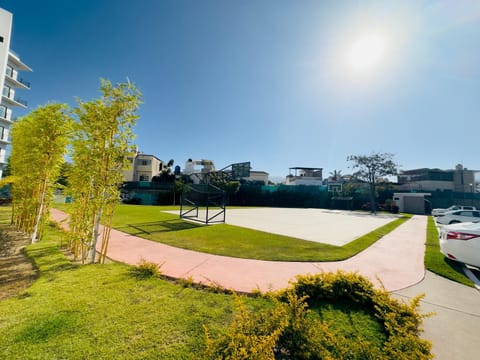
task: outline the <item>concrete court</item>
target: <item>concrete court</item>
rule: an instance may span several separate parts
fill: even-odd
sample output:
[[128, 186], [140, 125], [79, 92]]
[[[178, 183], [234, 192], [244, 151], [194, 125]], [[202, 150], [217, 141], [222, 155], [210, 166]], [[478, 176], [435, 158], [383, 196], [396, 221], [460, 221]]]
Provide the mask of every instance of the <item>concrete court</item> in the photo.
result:
[[[226, 223], [228, 224], [252, 229], [321, 243], [342, 246], [371, 231], [394, 220], [398, 216], [387, 214], [374, 215], [367, 213], [310, 208], [306, 209], [292, 208], [266, 208], [226, 209]], [[205, 218], [205, 212], [200, 212], [200, 218]], [[178, 215], [179, 211], [167, 211]], [[215, 213], [211, 211], [210, 216]]]

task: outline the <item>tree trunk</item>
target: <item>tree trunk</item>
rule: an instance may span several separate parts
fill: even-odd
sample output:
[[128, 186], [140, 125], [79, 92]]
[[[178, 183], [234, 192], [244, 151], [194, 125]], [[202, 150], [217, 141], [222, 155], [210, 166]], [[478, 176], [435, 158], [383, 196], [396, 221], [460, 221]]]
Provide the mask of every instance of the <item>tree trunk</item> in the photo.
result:
[[32, 234], [31, 241], [32, 244], [36, 242], [37, 242], [37, 234], [43, 211], [44, 203], [46, 194], [47, 186], [47, 176], [45, 176], [44, 181], [42, 187], [42, 191], [40, 201], [40, 203], [37, 215]]

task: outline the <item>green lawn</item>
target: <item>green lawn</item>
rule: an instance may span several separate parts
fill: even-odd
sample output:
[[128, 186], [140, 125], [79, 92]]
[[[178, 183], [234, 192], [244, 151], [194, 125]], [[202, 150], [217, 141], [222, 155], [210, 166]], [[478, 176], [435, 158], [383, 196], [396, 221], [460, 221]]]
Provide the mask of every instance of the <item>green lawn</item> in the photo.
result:
[[427, 231], [426, 251], [424, 261], [427, 269], [439, 275], [454, 281], [470, 286], [474, 286], [473, 282], [464, 274], [461, 264], [447, 258], [440, 252], [439, 235], [434, 219], [431, 215], [428, 220]]
[[[199, 359], [205, 347], [203, 326], [207, 326], [212, 334], [225, 332], [234, 314], [234, 298], [230, 295], [185, 287], [157, 278], [139, 279], [133, 275], [132, 268], [126, 265], [115, 263], [100, 265], [77, 265], [70, 262], [58, 246], [63, 236], [55, 227], [49, 227], [43, 240], [36, 244], [28, 246], [26, 252], [40, 271], [40, 276], [28, 289], [17, 296], [0, 302], [0, 359]], [[322, 318], [332, 322], [332, 327], [353, 341], [357, 341], [358, 337], [369, 340], [374, 344], [381, 344], [385, 337], [378, 320], [361, 311], [330, 305], [317, 309]], [[270, 301], [262, 298], [244, 298], [250, 309], [261, 309], [271, 305]], [[6, 208], [0, 208], [0, 219], [9, 219], [5, 216]]]
[[167, 207], [136, 205], [120, 205], [116, 210], [113, 227], [124, 232], [177, 247], [208, 253], [243, 258], [278, 261], [337, 261], [346, 259], [363, 250], [410, 218], [410, 216], [404, 216], [389, 223], [341, 247], [313, 242], [244, 228], [225, 224], [206, 226], [182, 220], [176, 215], [163, 212], [163, 210], [178, 210], [178, 207]]

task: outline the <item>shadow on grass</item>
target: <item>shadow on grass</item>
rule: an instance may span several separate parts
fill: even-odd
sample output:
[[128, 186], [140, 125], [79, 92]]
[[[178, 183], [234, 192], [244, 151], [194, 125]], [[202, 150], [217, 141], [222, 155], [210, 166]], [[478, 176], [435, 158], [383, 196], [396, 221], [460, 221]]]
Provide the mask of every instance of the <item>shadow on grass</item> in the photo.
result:
[[127, 224], [124, 226], [116, 227], [116, 229], [130, 234], [139, 236], [147, 234], [167, 232], [188, 230], [204, 226], [202, 225], [193, 223], [177, 219], [173, 220], [167, 220], [154, 222], [144, 223]]

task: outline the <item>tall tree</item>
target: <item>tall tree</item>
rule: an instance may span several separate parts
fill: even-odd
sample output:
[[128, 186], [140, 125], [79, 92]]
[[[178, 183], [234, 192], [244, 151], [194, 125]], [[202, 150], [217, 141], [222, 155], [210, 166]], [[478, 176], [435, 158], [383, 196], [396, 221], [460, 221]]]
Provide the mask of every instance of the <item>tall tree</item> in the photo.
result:
[[375, 199], [376, 197], [376, 184], [378, 179], [385, 176], [391, 176], [397, 174], [398, 165], [393, 160], [394, 155], [390, 153], [373, 153], [369, 156], [363, 155], [352, 155], [347, 157], [347, 161], [351, 161], [355, 164], [351, 167], [358, 170], [352, 175], [357, 178], [366, 182], [369, 184], [370, 200], [372, 213], [376, 213]]
[[51, 103], [39, 108], [33, 111], [26, 116], [14, 123], [12, 130], [12, 152], [10, 158], [11, 171], [14, 178], [12, 189], [13, 205], [13, 223], [21, 230], [31, 234], [32, 242], [40, 240], [44, 223], [48, 220], [49, 212], [49, 205], [53, 195], [54, 184], [58, 178], [68, 142], [71, 128], [71, 118], [68, 107], [64, 104], [55, 104]]
[[341, 170], [335, 170], [332, 172], [330, 172], [330, 177], [332, 181], [339, 181], [341, 177]]
[[141, 101], [141, 94], [131, 82], [118, 84], [114, 86], [108, 81], [102, 79], [100, 89], [102, 94], [100, 98], [87, 102], [78, 101], [78, 106], [74, 111], [78, 118], [76, 123], [74, 139], [72, 145], [72, 165], [69, 181], [70, 185], [69, 192], [75, 200], [71, 209], [71, 225], [72, 233], [71, 248], [77, 256], [81, 255], [82, 261], [96, 262], [96, 252], [100, 221], [104, 226], [101, 241], [99, 262], [103, 262], [106, 256], [113, 213], [119, 201], [120, 193], [119, 189], [123, 179], [122, 170], [128, 166], [127, 156], [134, 152], [132, 144], [134, 136], [133, 131], [137, 118], [136, 111]]

